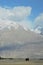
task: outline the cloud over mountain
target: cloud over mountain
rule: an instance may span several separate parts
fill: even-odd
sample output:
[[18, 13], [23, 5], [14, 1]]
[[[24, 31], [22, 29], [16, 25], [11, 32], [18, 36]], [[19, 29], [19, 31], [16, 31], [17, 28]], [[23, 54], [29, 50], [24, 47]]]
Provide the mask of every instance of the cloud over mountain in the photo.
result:
[[8, 8], [6, 8], [0, 7], [0, 19], [4, 20], [2, 19], [7, 20], [9, 20], [7, 19], [14, 21], [18, 20], [16, 21], [21, 20], [23, 20], [25, 17], [30, 16], [32, 8], [31, 7], [19, 6], [18, 7]]
[[35, 30], [33, 30], [37, 33], [43, 34], [43, 13], [40, 14], [40, 15], [35, 18], [35, 21], [34, 24], [35, 22], [34, 26]]

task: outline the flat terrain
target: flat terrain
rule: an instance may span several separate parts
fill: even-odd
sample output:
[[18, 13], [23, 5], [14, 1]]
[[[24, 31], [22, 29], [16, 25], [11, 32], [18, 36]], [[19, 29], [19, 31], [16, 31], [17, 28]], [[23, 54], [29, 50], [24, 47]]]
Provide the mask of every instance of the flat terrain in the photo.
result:
[[16, 62], [14, 61], [0, 61], [0, 65], [43, 65], [43, 61], [28, 61], [30, 62], [26, 61], [28, 62], [24, 61], [19, 61], [21, 62], [17, 61]]

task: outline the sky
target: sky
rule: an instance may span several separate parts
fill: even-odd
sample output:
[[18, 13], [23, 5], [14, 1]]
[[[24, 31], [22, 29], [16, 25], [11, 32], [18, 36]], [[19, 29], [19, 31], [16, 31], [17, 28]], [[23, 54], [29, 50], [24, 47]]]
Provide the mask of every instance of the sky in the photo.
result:
[[[0, 13], [1, 13], [0, 18], [2, 20], [4, 19], [4, 20], [9, 20], [10, 21], [12, 20], [14, 22], [14, 21], [19, 23], [24, 26], [30, 29], [34, 29], [35, 28], [36, 29], [36, 27], [43, 27], [43, 0], [0, 0]], [[7, 13], [10, 12], [9, 15]], [[16, 11], [16, 13], [14, 13]], [[21, 9], [23, 9], [21, 10]], [[2, 13], [4, 13], [2, 14]], [[21, 14], [21, 13], [23, 13]], [[4, 18], [3, 17], [4, 16]], [[18, 17], [18, 16], [20, 16]], [[39, 21], [39, 20], [41, 20]], [[40, 24], [40, 23], [42, 23]], [[7, 11], [7, 12], [6, 12]], [[13, 13], [12, 12], [13, 12]], [[19, 12], [20, 12], [20, 13]], [[19, 14], [18, 13], [19, 13]]]
[[[3, 29], [4, 27], [6, 27], [6, 24], [8, 26], [10, 25], [10, 23], [14, 23], [15, 24], [17, 23], [17, 24], [20, 24], [22, 26], [29, 29], [32, 31], [36, 32], [36, 33], [41, 33], [42, 32], [42, 34], [43, 34], [43, 0], [0, 0], [0, 30], [2, 28]], [[22, 49], [18, 51], [18, 50], [17, 51], [16, 50], [14, 51], [14, 49], [16, 49], [16, 47], [18, 48], [18, 47], [21, 47], [21, 45], [16, 46], [16, 45], [14, 46], [11, 44], [11, 45], [7, 45], [7, 43], [6, 43], [6, 46], [5, 43], [2, 42], [2, 44], [0, 44], [0, 55], [4, 56], [7, 55], [7, 51], [10, 57], [10, 53], [12, 57], [15, 52], [15, 58], [17, 53], [19, 55], [19, 52], [20, 54], [26, 54], [26, 53], [23, 53], [23, 51], [25, 51], [25, 47], [27, 48], [26, 46], [22, 47], [23, 48], [23, 51], [22, 50]], [[30, 46], [27, 44], [28, 47], [29, 49], [29, 51], [32, 51], [30, 52], [30, 55], [31, 53], [37, 53], [35, 54], [37, 56], [39, 55], [40, 56], [41, 55], [41, 58], [43, 56], [43, 40], [41, 42], [37, 42], [37, 43], [42, 43], [38, 45], [36, 44], [36, 41], [35, 44], [33, 44], [31, 43]], [[2, 39], [4, 39], [4, 37], [2, 36]], [[16, 27], [19, 27], [16, 25]], [[7, 37], [5, 37], [5, 40]], [[1, 47], [1, 45], [4, 45]], [[40, 38], [38, 37], [38, 39]], [[40, 52], [40, 50], [42, 51]], [[37, 49], [36, 48], [37, 47]], [[39, 50], [39, 49], [41, 49]], [[6, 51], [6, 50], [8, 50]], [[27, 50], [26, 51], [27, 52]], [[11, 51], [13, 51], [11, 52]], [[4, 53], [6, 53], [4, 54]], [[6, 35], [5, 35], [6, 36]], [[43, 35], [42, 35], [43, 36]], [[33, 36], [34, 37], [34, 36]], [[42, 39], [42, 38], [41, 39]], [[39, 41], [40, 41], [40, 40]], [[36, 45], [35, 45], [36, 44]], [[5, 46], [4, 46], [5, 45]], [[32, 45], [33, 45], [33, 46]], [[34, 49], [35, 49], [35, 50]], [[9, 51], [10, 51], [10, 52]], [[13, 53], [13, 54], [12, 54]], [[34, 56], [34, 55], [33, 55]]]
[[32, 8], [32, 14], [35, 16], [40, 15], [38, 14], [43, 13], [43, 0], [0, 0], [0, 6], [4, 7], [8, 6], [6, 7], [10, 7], [21, 6], [31, 6]]

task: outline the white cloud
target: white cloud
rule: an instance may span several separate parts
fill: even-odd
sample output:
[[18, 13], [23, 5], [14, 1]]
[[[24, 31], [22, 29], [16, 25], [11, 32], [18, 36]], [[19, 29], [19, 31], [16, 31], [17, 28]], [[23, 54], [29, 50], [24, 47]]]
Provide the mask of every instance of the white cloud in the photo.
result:
[[43, 28], [43, 13], [40, 14], [40, 15], [35, 18], [34, 23], [34, 31], [37, 33], [41, 33], [42, 32], [43, 33], [41, 29]]
[[19, 7], [9, 8], [4, 8], [0, 7], [0, 19], [5, 19], [14, 20], [12, 21], [16, 20], [19, 21], [17, 20], [21, 20], [30, 15], [31, 13], [32, 8], [30, 7], [18, 6]]
[[36, 26], [40, 26], [43, 27], [43, 13], [40, 14], [40, 15], [35, 18], [35, 24]]
[[33, 8], [29, 7], [24, 7], [20, 6], [22, 7], [17, 7], [13, 8], [12, 12], [11, 10], [12, 14], [10, 18], [11, 18], [14, 19], [12, 18], [13, 16], [15, 21], [17, 18], [17, 20], [21, 20], [30, 15], [31, 13], [31, 9]]

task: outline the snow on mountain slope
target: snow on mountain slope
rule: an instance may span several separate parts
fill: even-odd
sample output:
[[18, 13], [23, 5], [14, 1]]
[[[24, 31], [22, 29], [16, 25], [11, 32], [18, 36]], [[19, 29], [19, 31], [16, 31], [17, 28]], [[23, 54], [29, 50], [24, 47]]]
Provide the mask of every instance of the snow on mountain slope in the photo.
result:
[[0, 30], [6, 28], [8, 28], [10, 31], [11, 27], [15, 27], [13, 28], [17, 29], [19, 25], [17, 24], [15, 23], [17, 22], [11, 22], [7, 21], [9, 22], [4, 22], [0, 23]]
[[[24, 27], [21, 25], [15, 22], [10, 21], [4, 22], [4, 21], [0, 23], [0, 30], [8, 30], [15, 29], [16, 30], [20, 28], [24, 29], [26, 31], [30, 30], [28, 28]], [[32, 31], [41, 35], [43, 35], [43, 28], [39, 26], [34, 29], [30, 29]]]
[[29, 30], [25, 27], [24, 27], [21, 25], [15, 22], [7, 21], [9, 22], [4, 22], [0, 23], [0, 30], [6, 29], [7, 31], [7, 29], [10, 30], [14, 28], [15, 30], [21, 27], [22, 28], [26, 31], [27, 31]]

